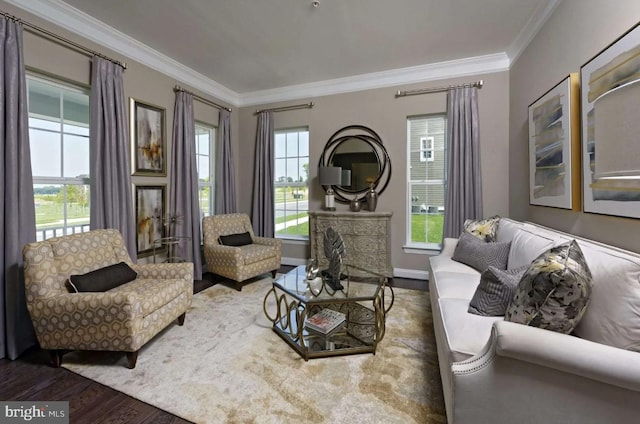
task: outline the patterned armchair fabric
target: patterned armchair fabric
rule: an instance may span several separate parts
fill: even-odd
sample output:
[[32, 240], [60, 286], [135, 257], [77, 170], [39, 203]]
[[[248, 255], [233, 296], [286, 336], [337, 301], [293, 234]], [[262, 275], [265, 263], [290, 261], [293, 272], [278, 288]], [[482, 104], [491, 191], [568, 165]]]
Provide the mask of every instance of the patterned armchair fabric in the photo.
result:
[[[181, 324], [190, 305], [193, 293], [193, 263], [161, 264], [133, 264], [124, 244], [121, 234], [117, 230], [107, 229], [53, 238], [44, 241], [27, 244], [23, 250], [25, 269], [25, 284], [27, 305], [41, 348], [50, 350], [54, 365], [59, 366], [62, 350], [99, 350], [128, 352], [129, 365], [134, 368], [138, 350], [149, 340], [177, 318]], [[139, 274], [135, 280], [105, 292], [71, 293], [67, 285], [69, 275], [85, 273], [120, 262], [125, 262]]]
[[[254, 233], [248, 214], [238, 214], [230, 214], [216, 215], [203, 218], [204, 255], [208, 271], [235, 281], [239, 283], [263, 273], [270, 272], [274, 275], [281, 265], [281, 257], [282, 241], [274, 238], [257, 237]], [[246, 232], [250, 233], [253, 243], [245, 246], [225, 246], [220, 244], [218, 238], [222, 235], [240, 234]], [[236, 288], [240, 291], [241, 285], [237, 284]]]

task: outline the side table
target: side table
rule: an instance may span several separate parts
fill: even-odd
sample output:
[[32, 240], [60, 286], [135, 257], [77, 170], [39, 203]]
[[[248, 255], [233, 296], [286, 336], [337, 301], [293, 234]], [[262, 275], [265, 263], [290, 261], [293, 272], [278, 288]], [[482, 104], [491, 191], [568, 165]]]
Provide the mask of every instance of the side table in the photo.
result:
[[179, 246], [183, 243], [191, 241], [191, 237], [185, 236], [173, 236], [167, 237], [160, 238], [153, 240], [153, 260], [156, 264], [157, 251], [166, 248], [167, 250], [167, 258], [163, 261], [166, 263], [173, 263], [184, 262], [185, 260], [179, 256]]

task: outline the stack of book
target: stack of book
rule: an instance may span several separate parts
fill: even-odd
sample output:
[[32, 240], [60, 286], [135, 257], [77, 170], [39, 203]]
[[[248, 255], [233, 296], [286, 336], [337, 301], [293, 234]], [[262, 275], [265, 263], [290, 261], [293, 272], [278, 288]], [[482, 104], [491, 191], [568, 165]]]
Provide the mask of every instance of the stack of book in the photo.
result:
[[341, 312], [326, 308], [307, 319], [305, 326], [305, 328], [311, 332], [326, 336], [332, 334], [342, 327], [346, 320], [346, 315]]

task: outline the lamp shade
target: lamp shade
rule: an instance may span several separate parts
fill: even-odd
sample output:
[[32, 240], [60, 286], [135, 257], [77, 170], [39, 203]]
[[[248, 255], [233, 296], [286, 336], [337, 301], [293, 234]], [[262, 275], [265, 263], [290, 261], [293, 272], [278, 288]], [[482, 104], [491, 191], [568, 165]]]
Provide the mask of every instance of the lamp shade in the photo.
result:
[[342, 183], [342, 171], [341, 167], [319, 167], [319, 171], [318, 178], [320, 184], [324, 186], [341, 185]]

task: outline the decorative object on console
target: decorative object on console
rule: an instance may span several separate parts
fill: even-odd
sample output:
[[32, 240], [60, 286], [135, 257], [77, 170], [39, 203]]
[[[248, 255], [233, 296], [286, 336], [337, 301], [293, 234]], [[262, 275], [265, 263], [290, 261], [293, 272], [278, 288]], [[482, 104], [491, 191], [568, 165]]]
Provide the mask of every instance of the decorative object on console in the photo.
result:
[[552, 248], [538, 257], [528, 268], [520, 281], [515, 295], [506, 311], [505, 320], [531, 326], [568, 334], [572, 332], [582, 318], [590, 299], [592, 288], [592, 275], [584, 256], [577, 242], [573, 241]]
[[637, 136], [640, 131], [640, 120], [636, 117], [640, 103], [640, 23], [639, 23], [581, 67], [580, 75], [581, 85], [582, 162], [583, 200], [584, 211], [589, 212], [630, 217], [640, 218], [640, 166], [638, 161], [639, 149]]
[[484, 272], [490, 266], [504, 270], [507, 266], [508, 259], [511, 241], [503, 242], [485, 242], [467, 232], [463, 232], [459, 239], [452, 257], [452, 259], [470, 266], [480, 272]]
[[331, 226], [325, 231], [324, 238], [324, 253], [329, 262], [328, 268], [322, 272], [324, 278], [328, 286], [334, 290], [341, 290], [344, 288], [341, 283], [341, 272], [343, 255], [345, 254], [345, 246], [342, 238]]
[[306, 279], [309, 280], [313, 280], [316, 278], [319, 271], [318, 263], [317, 259], [313, 258], [309, 258], [307, 262], [306, 269]]
[[350, 210], [354, 212], [358, 212], [361, 210], [362, 204], [358, 198], [357, 196], [354, 196], [350, 203]]
[[367, 182], [369, 183], [369, 189], [365, 196], [365, 200], [367, 207], [367, 211], [374, 212], [377, 206], [377, 202], [378, 196], [375, 189], [375, 182], [373, 178], [367, 178]]
[[531, 104], [528, 109], [529, 119], [529, 162], [530, 204], [571, 209], [575, 211], [580, 210], [580, 162], [579, 127], [579, 82], [577, 73], [572, 73]]
[[389, 156], [378, 134], [369, 128], [358, 125], [350, 125], [339, 130], [330, 137], [319, 160], [319, 168], [328, 167], [340, 167], [342, 171], [350, 173], [350, 178], [332, 186], [336, 201], [349, 204], [354, 195], [362, 202], [370, 188], [367, 178], [372, 178], [374, 187], [378, 195], [384, 191], [390, 179], [391, 173], [391, 165]]
[[496, 236], [500, 217], [496, 215], [491, 217], [480, 220], [476, 220], [466, 219], [463, 225], [464, 231], [486, 242], [492, 242], [496, 241]]
[[335, 210], [335, 202], [334, 191], [332, 187], [335, 185], [340, 185], [342, 182], [342, 169], [339, 167], [328, 166], [328, 167], [319, 167], [318, 179], [321, 186], [326, 187], [325, 204], [325, 210]]

